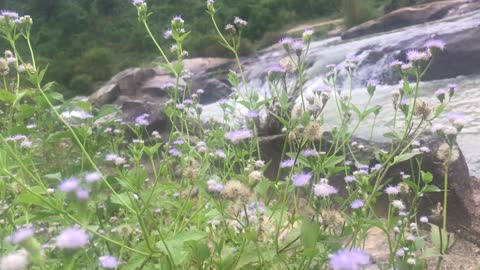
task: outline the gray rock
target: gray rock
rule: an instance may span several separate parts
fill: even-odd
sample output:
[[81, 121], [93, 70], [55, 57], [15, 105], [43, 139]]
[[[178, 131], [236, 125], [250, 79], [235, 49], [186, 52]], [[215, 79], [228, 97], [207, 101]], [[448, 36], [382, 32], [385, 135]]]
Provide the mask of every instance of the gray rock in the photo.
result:
[[[150, 114], [149, 120], [151, 123], [148, 129], [160, 131], [166, 130], [170, 124], [163, 110], [166, 103], [170, 100], [167, 92], [162, 87], [163, 83], [174, 82], [174, 77], [164, 70], [159, 68], [131, 68], [121, 72], [116, 75], [100, 89], [90, 96], [89, 100], [96, 106], [100, 106], [104, 104], [115, 104], [122, 110], [124, 119], [129, 122], [133, 122], [137, 116], [146, 113]], [[231, 93], [232, 89], [227, 83], [216, 78], [215, 74], [221, 74], [218, 72], [229, 66], [232, 60], [219, 58], [199, 58], [193, 59], [185, 60], [184, 64], [185, 68], [194, 73], [191, 83], [191, 90], [204, 89], [204, 94], [200, 96], [200, 104], [209, 104], [227, 96]], [[182, 79], [179, 83], [181, 87], [185, 87], [186, 82]]]
[[445, 17], [460, 14], [474, 8], [478, 8], [478, 4], [471, 0], [450, 0], [448, 1], [441, 1], [424, 4], [411, 7], [402, 8], [394, 11], [374, 20], [369, 21], [349, 29], [342, 34], [342, 39], [350, 39], [366, 35], [393, 30], [399, 28], [423, 23], [444, 18]]

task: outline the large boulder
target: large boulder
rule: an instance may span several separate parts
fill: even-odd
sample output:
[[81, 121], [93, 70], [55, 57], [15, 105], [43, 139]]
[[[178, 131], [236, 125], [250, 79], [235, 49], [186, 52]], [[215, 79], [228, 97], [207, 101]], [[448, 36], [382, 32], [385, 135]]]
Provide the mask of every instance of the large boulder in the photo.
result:
[[444, 1], [433, 2], [416, 6], [403, 8], [396, 10], [381, 17], [364, 23], [354, 27], [344, 32], [341, 39], [350, 39], [366, 35], [393, 30], [399, 28], [423, 23], [444, 18], [447, 16], [457, 15], [471, 10], [480, 6], [477, 1], [469, 0], [448, 0]]
[[[145, 113], [150, 114], [149, 120], [151, 123], [149, 127], [152, 130], [156, 130], [160, 131], [165, 130], [169, 123], [164, 111], [164, 105], [170, 100], [168, 94], [164, 88], [165, 83], [172, 83], [176, 80], [171, 74], [164, 69], [160, 68], [130, 68], [117, 74], [113, 78], [97, 91], [88, 98], [94, 105], [99, 106], [106, 104], [113, 104], [118, 106], [122, 110], [123, 114], [124, 120], [131, 122], [138, 116]], [[193, 91], [200, 89], [204, 89], [204, 93], [200, 98], [200, 104], [209, 104], [217, 101], [222, 98], [226, 97], [233, 91], [227, 82], [221, 78], [228, 77], [221, 72], [227, 70], [232, 60], [220, 58], [197, 58], [195, 59], [189, 59], [184, 61], [184, 68], [193, 73], [190, 83], [190, 86]], [[188, 82], [180, 79], [180, 87], [183, 88]]]
[[[445, 50], [435, 56], [435, 59], [422, 79], [424, 81], [438, 80], [470, 75], [476, 74], [480, 74], [480, 44], [480, 27], [466, 29], [461, 31], [445, 34], [438, 34], [433, 38], [442, 40], [446, 42]], [[399, 42], [394, 45], [381, 48], [369, 45], [362, 48], [356, 53], [361, 54], [366, 55], [359, 68], [370, 68], [374, 66], [387, 66], [391, 61], [396, 60], [407, 62], [406, 55], [409, 50], [423, 48], [425, 43], [433, 37], [420, 34], [408, 38]], [[393, 69], [388, 67], [381, 69], [377, 69], [375, 76], [382, 84], [397, 84], [400, 79], [400, 74]]]

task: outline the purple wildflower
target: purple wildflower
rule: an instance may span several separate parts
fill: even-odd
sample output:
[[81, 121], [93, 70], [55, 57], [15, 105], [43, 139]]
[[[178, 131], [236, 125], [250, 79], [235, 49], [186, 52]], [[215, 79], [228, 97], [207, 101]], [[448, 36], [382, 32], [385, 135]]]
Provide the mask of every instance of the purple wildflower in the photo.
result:
[[400, 189], [397, 187], [393, 186], [389, 185], [391, 186], [387, 186], [384, 191], [385, 191], [386, 194], [391, 195], [396, 195], [400, 193]]
[[246, 23], [248, 22], [238, 17], [235, 17], [234, 20], [234, 24], [240, 27], [246, 27], [248, 23]]
[[338, 192], [336, 188], [332, 186], [327, 183], [322, 183], [314, 185], [314, 193], [316, 196], [325, 198], [333, 194], [335, 194]]
[[164, 33], [163, 35], [165, 39], [169, 39], [172, 35], [172, 30], [168, 29], [164, 32]]
[[215, 152], [215, 155], [221, 158], [226, 158], [226, 155], [224, 151], [219, 149], [218, 148]]
[[218, 100], [218, 103], [222, 105], [228, 103], [229, 101], [229, 99], [225, 98], [221, 98], [223, 99]]
[[398, 60], [394, 60], [388, 65], [393, 68], [400, 67], [404, 64], [404, 63]]
[[113, 161], [117, 159], [119, 157], [118, 155], [113, 153], [110, 153], [106, 155], [105, 160], [109, 161]]
[[89, 196], [89, 194], [88, 190], [81, 188], [76, 190], [76, 196], [79, 201], [84, 201], [88, 200]]
[[82, 119], [88, 119], [93, 117], [94, 116], [82, 110], [73, 110], [75, 111], [71, 111], [70, 114], [73, 118], [74, 117]]
[[320, 154], [314, 149], [306, 149], [305, 151], [304, 149], [303, 156], [306, 157], [316, 157]]
[[172, 144], [177, 145], [181, 145], [185, 144], [185, 141], [182, 139], [178, 139], [172, 142], [174, 143]]
[[[448, 84], [448, 87], [449, 91], [454, 93], [458, 91], [457, 90], [458, 86], [455, 84]], [[449, 94], [452, 95], [454, 94]]]
[[299, 173], [301, 174], [296, 174], [292, 176], [293, 185], [297, 187], [303, 187], [309, 184], [312, 174], [310, 173]]
[[305, 29], [302, 35], [303, 37], [308, 36], [312, 36], [314, 34], [314, 30], [312, 29]]
[[425, 153], [426, 153], [430, 152], [430, 148], [427, 147], [427, 146], [423, 146], [419, 148], [419, 151]]
[[188, 105], [192, 105], [194, 103], [192, 99], [185, 99], [183, 102], [183, 104]]
[[424, 52], [416, 50], [410, 50], [406, 52], [407, 58], [407, 59], [412, 62], [423, 61], [427, 61], [431, 56], [428, 52]]
[[379, 83], [379, 81], [375, 79], [369, 79], [367, 82], [367, 86], [370, 87], [376, 87]]
[[363, 169], [368, 170], [369, 169], [369, 165], [365, 164], [362, 164], [360, 163], [355, 166], [359, 169]]
[[173, 17], [172, 22], [173, 23], [183, 24], [184, 22], [183, 18], [179, 15], [175, 15], [177, 16]]
[[377, 171], [381, 169], [382, 165], [381, 167], [381, 164], [376, 164], [370, 169], [373, 173], [373, 171]]
[[285, 75], [286, 71], [284, 68], [279, 65], [274, 65], [269, 68], [268, 73], [269, 79], [274, 80], [282, 78]]
[[171, 148], [168, 152], [171, 156], [175, 156], [176, 157], [181, 156], [182, 152], [177, 149], [173, 147], [174, 148]]
[[344, 177], [345, 182], [349, 183], [354, 181], [357, 179], [352, 175], [348, 175]]
[[138, 7], [139, 6], [145, 3], [145, 0], [132, 0], [132, 4]]
[[443, 51], [445, 48], [446, 43], [441, 40], [436, 39], [432, 39], [430, 40], [429, 40], [425, 43], [425, 47], [431, 50], [434, 49], [438, 49]]
[[437, 97], [437, 99], [441, 102], [443, 102], [445, 98], [448, 93], [449, 92], [445, 89], [441, 88], [437, 90], [434, 93], [435, 97]]
[[301, 40], [296, 40], [291, 43], [291, 48], [297, 52], [297, 53], [302, 51], [304, 49], [305, 45], [303, 41]]
[[351, 202], [350, 207], [353, 209], [357, 209], [362, 208], [365, 204], [363, 200], [359, 199], [355, 199], [355, 200]]
[[13, 11], [6, 10], [2, 10], [1, 12], [0, 10], [0, 16], [1, 16], [11, 19], [18, 19], [19, 15], [17, 12]]
[[165, 82], [167, 83], [163, 83], [160, 87], [160, 89], [164, 90], [172, 88], [176, 87], [175, 86], [175, 84], [171, 82]]
[[231, 24], [227, 24], [225, 27], [225, 30], [233, 33], [237, 31], [236, 30], [235, 26]]
[[65, 180], [61, 183], [60, 184], [58, 188], [62, 191], [65, 192], [71, 192], [76, 190], [79, 186], [79, 180], [76, 178], [70, 178]]
[[456, 127], [461, 127], [460, 129], [467, 124], [467, 121], [464, 115], [460, 113], [454, 112], [449, 112], [446, 117], [450, 122], [450, 123]]
[[19, 134], [12, 136], [10, 136], [5, 138], [6, 141], [16, 141], [25, 140], [28, 138], [24, 135]]
[[330, 265], [333, 270], [359, 270], [366, 266], [370, 264], [370, 259], [369, 255], [362, 251], [356, 249], [348, 250], [338, 250], [335, 254], [330, 255]]
[[244, 115], [246, 118], [253, 119], [257, 118], [259, 115], [259, 113], [255, 111], [249, 111], [244, 114]]
[[225, 138], [229, 140], [233, 143], [236, 144], [243, 140], [250, 139], [253, 137], [253, 132], [249, 129], [241, 129], [239, 130], [231, 131], [225, 134]]
[[116, 257], [112, 256], [100, 256], [99, 259], [100, 263], [103, 268], [112, 269], [114, 269], [118, 267], [119, 263], [118, 259]]
[[18, 244], [30, 238], [34, 235], [35, 232], [33, 228], [20, 228], [22, 229], [18, 229], [10, 238], [10, 241], [14, 244]]
[[68, 228], [62, 231], [58, 237], [57, 235], [56, 242], [56, 246], [61, 249], [77, 249], [82, 248], [86, 245], [87, 245], [89, 241], [89, 237], [86, 231], [80, 228], [72, 227], [73, 228]]
[[411, 63], [404, 63], [406, 64], [402, 64], [401, 67], [402, 70], [407, 70], [413, 68], [413, 64]]
[[102, 178], [102, 174], [100, 172], [96, 171], [97, 172], [89, 172], [85, 174], [85, 181], [88, 183], [93, 183], [98, 181]]
[[280, 163], [280, 167], [283, 168], [289, 168], [294, 166], [295, 164], [295, 160], [293, 159], [289, 159], [285, 160]]
[[135, 118], [135, 123], [139, 125], [145, 126], [149, 125], [149, 121], [146, 119], [151, 115], [149, 114], [145, 113]]
[[222, 193], [224, 189], [224, 185], [223, 184], [218, 182], [214, 179], [210, 179], [207, 181], [208, 189], [211, 193], [212, 192]]
[[291, 44], [293, 43], [293, 39], [289, 37], [285, 37], [283, 38], [279, 41], [279, 45], [280, 43], [286, 51], [289, 52]]
[[274, 65], [270, 67], [268, 71], [269, 75], [271, 73], [282, 73], [282, 74], [286, 72], [284, 68], [279, 65]]
[[428, 223], [429, 222], [428, 217], [424, 216], [421, 216], [419, 220], [420, 222], [424, 223]]

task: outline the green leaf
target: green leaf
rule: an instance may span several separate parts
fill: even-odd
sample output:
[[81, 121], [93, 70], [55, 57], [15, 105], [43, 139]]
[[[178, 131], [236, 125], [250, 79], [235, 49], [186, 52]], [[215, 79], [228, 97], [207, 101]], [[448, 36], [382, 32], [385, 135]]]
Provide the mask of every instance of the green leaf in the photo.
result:
[[129, 208], [133, 208], [132, 203], [130, 199], [133, 195], [133, 193], [129, 194], [125, 192], [126, 193], [121, 193], [117, 195], [119, 196], [112, 196], [111, 198], [111, 202], [114, 204], [121, 205], [119, 206], [125, 207], [125, 203]]
[[269, 190], [271, 186], [271, 181], [269, 180], [262, 180], [256, 185], [255, 189], [256, 193], [257, 193], [262, 197], [266, 197]]
[[235, 71], [230, 70], [228, 76], [228, 80], [233, 87], [237, 88], [239, 84], [239, 80], [238, 76]]
[[305, 248], [306, 249], [313, 249], [316, 247], [318, 230], [318, 225], [310, 222], [311, 221], [305, 221], [302, 225], [300, 239], [302, 244]]
[[358, 107], [357, 107], [353, 104], [351, 104], [351, 107], [354, 112], [361, 118], [364, 118], [362, 117], [361, 116], [361, 112]]
[[440, 105], [436, 108], [434, 117], [438, 117], [444, 110], [445, 108], [445, 104], [442, 104]]
[[173, 68], [169, 65], [164, 63], [160, 63], [159, 66], [164, 68], [165, 69], [169, 71], [173, 74], [175, 74], [175, 72], [174, 68]]
[[343, 161], [344, 159], [344, 157], [342, 156], [331, 156], [327, 158], [322, 165], [323, 165], [324, 168], [328, 168], [333, 167], [337, 164]]
[[44, 178], [48, 179], [53, 180], [61, 181], [62, 179], [61, 173], [60, 172], [56, 172], [58, 173], [44, 175]]
[[383, 136], [389, 139], [396, 141], [400, 140], [400, 136], [397, 132], [393, 131], [383, 134]]
[[423, 192], [427, 193], [440, 192], [443, 191], [438, 187], [434, 185], [429, 185], [425, 187], [423, 191]]
[[405, 179], [403, 179], [403, 182], [407, 184], [415, 193], [417, 193], [419, 188], [417, 184], [412, 181]]
[[409, 160], [410, 159], [415, 156], [419, 154], [420, 153], [405, 153], [395, 157], [393, 162], [394, 164]]
[[[192, 241], [198, 241], [204, 239], [207, 235], [207, 233], [203, 231], [192, 230], [190, 231], [180, 232], [180, 233], [170, 238], [165, 240], [165, 243], [162, 241], [157, 242], [156, 245], [164, 254], [168, 254], [169, 250], [173, 258], [176, 265], [182, 264], [187, 257], [188, 253], [189, 253], [187, 249], [186, 243]], [[167, 250], [166, 245], [168, 248], [168, 252]]]
[[[15, 202], [21, 204], [30, 205], [34, 205], [47, 209], [51, 209], [51, 206], [45, 201], [49, 199], [47, 198], [42, 198], [30, 192], [27, 191], [20, 194], [20, 195], [16, 197]], [[40, 194], [44, 194], [40, 187], [32, 187], [31, 190], [36, 193], [40, 195]]]
[[8, 103], [13, 104], [16, 98], [16, 95], [4, 89], [0, 89], [0, 101], [2, 101]]
[[112, 114], [120, 112], [120, 111], [115, 105], [109, 104], [107, 104], [100, 107], [99, 111], [95, 117], [95, 120], [97, 120], [106, 116]]
[[446, 250], [452, 246], [454, 244], [455, 240], [454, 234], [450, 233], [439, 227], [434, 224], [430, 224], [431, 228], [431, 237], [432, 241], [440, 254], [445, 254]]
[[433, 176], [430, 172], [426, 172], [422, 171], [421, 173], [423, 182], [428, 184], [432, 182], [433, 178]]

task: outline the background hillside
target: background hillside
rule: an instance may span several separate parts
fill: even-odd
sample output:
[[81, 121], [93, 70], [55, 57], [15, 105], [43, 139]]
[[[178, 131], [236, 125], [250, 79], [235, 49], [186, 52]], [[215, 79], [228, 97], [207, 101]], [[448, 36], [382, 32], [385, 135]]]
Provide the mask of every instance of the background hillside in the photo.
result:
[[[57, 81], [62, 85], [64, 94], [68, 96], [89, 94], [115, 73], [127, 67], [137, 66], [150, 61], [157, 55], [155, 49], [149, 41], [142, 27], [138, 24], [135, 9], [128, 0], [23, 0], [7, 0], [0, 4], [0, 9], [16, 10], [21, 14], [29, 14], [34, 18], [33, 35], [33, 42], [38, 55], [42, 57], [39, 62], [44, 65], [49, 64], [48, 79]], [[248, 54], [263, 46], [272, 44], [284, 35], [282, 30], [291, 25], [314, 19], [339, 17], [346, 14], [346, 25], [353, 25], [382, 14], [388, 10], [404, 5], [411, 4], [412, 0], [342, 0], [309, 0], [222, 0], [217, 3], [221, 10], [219, 20], [223, 25], [232, 20], [235, 15], [248, 20], [249, 26], [246, 31], [242, 50], [242, 54]], [[191, 56], [227, 56], [226, 52], [217, 42], [212, 30], [211, 23], [205, 12], [205, 0], [148, 0], [150, 10], [154, 13], [150, 20], [156, 35], [163, 41], [162, 34], [167, 27], [172, 16], [180, 14], [185, 19], [187, 28], [193, 32], [187, 42], [186, 47]], [[0, 48], [6, 48], [6, 44], [1, 44]]]

